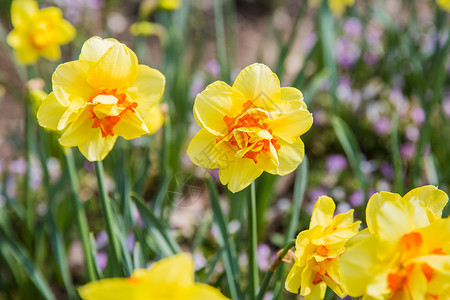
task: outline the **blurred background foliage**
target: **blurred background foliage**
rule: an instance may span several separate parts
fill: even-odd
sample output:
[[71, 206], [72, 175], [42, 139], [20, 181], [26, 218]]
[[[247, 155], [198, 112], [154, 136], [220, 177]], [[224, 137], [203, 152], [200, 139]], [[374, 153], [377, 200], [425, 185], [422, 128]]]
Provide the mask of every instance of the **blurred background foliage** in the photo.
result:
[[[77, 299], [75, 287], [88, 281], [75, 218], [70, 172], [56, 134], [45, 131], [34, 124], [26, 131], [24, 107], [39, 99], [31, 90], [51, 91], [51, 74], [59, 63], [76, 59], [84, 41], [93, 35], [115, 38], [131, 47], [141, 62], [159, 70], [166, 76], [166, 87], [161, 106], [165, 116], [164, 127], [156, 134], [126, 142], [121, 139], [105, 160], [106, 188], [112, 200], [114, 219], [122, 253], [122, 264], [119, 272], [108, 260], [109, 248], [100, 211], [93, 164], [88, 162], [74, 149], [76, 177], [79, 181], [78, 197], [87, 213], [96, 278], [131, 274], [131, 270], [182, 250], [194, 253], [197, 280], [219, 286], [224, 294], [241, 296], [245, 290], [247, 266], [246, 245], [241, 242], [246, 236], [245, 191], [233, 195], [218, 183], [217, 173], [193, 166], [185, 153], [187, 144], [198, 129], [191, 113], [196, 94], [217, 79], [231, 84], [241, 69], [254, 62], [266, 63], [278, 75], [283, 86], [293, 86], [301, 90], [314, 117], [314, 125], [303, 137], [307, 158], [297, 172], [280, 178], [265, 173], [257, 180], [258, 262], [261, 276], [265, 273], [276, 252], [308, 225], [313, 205], [320, 195], [329, 195], [336, 201], [338, 213], [355, 207], [357, 218], [364, 220], [365, 203], [374, 192], [383, 190], [404, 193], [417, 186], [433, 184], [448, 193], [450, 185], [450, 150], [449, 25], [449, 15], [430, 0], [358, 1], [341, 15], [331, 13], [326, 1], [262, 0], [186, 0], [176, 9], [163, 9], [162, 1], [72, 0], [40, 1], [40, 6], [55, 5], [62, 9], [65, 17], [78, 29], [75, 42], [63, 47], [63, 57], [60, 62], [39, 61], [33, 68], [34, 76], [42, 80], [30, 84], [24, 68], [15, 64], [5, 36], [12, 29], [9, 14], [11, 0], [1, 0], [0, 5], [0, 154], [0, 299]], [[287, 268], [280, 268], [271, 282], [265, 299], [295, 299], [283, 290]]]

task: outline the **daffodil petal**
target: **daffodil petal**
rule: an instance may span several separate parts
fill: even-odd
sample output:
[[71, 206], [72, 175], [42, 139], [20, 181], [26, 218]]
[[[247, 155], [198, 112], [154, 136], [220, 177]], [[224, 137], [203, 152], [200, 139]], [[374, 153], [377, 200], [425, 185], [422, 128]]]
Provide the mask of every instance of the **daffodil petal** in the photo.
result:
[[297, 294], [300, 288], [301, 280], [301, 272], [302, 268], [300, 267], [295, 263], [294, 264], [291, 269], [287, 276], [285, 283], [285, 287], [289, 292]]
[[231, 164], [233, 160], [233, 155], [230, 149], [228, 149], [226, 143], [216, 143], [216, 136], [212, 134], [206, 129], [202, 128], [194, 137], [188, 147], [187, 153], [190, 158], [192, 162], [199, 166], [207, 168], [228, 168]]
[[50, 60], [54, 61], [58, 60], [61, 56], [61, 51], [59, 45], [50, 45], [52, 46], [45, 47], [45, 48], [41, 50], [41, 55], [46, 58]]
[[59, 65], [52, 76], [53, 90], [58, 101], [63, 105], [68, 106], [73, 98], [83, 99], [84, 101], [88, 101], [90, 97], [95, 93], [95, 89], [89, 85], [86, 79], [88, 72], [93, 66], [92, 62], [80, 61], [73, 61]]
[[227, 134], [228, 127], [224, 120], [224, 117], [236, 117], [244, 109], [243, 105], [247, 101], [239, 90], [233, 88], [224, 82], [220, 81], [216, 81], [206, 87], [206, 89], [196, 96], [194, 106], [194, 117], [199, 125], [207, 129], [212, 133], [219, 136], [223, 136]]
[[164, 123], [164, 117], [159, 106], [160, 105], [153, 105], [155, 106], [151, 107], [145, 116], [143, 120], [146, 125], [148, 129], [150, 134], [152, 134], [156, 132], [161, 128]]
[[22, 47], [14, 49], [14, 55], [17, 60], [22, 64], [27, 65], [33, 64], [35, 62], [39, 59], [39, 54], [37, 50], [29, 43], [27, 43], [22, 46]]
[[91, 118], [90, 119], [91, 115], [89, 111], [90, 107], [87, 107], [77, 115], [77, 117], [69, 127], [65, 131], [59, 140], [62, 145], [66, 147], [74, 147], [86, 142], [90, 139], [93, 138], [96, 133], [102, 131], [98, 128], [91, 128], [94, 122]]
[[278, 158], [279, 164], [275, 169], [265, 170], [272, 174], [280, 175], [282, 176], [290, 173], [295, 170], [302, 161], [304, 156], [304, 143], [298, 138], [291, 144], [280, 141], [279, 143], [281, 147], [278, 151]]
[[288, 112], [282, 112], [272, 116], [274, 117], [268, 120], [267, 119], [267, 123], [272, 130], [274, 135], [280, 138], [289, 143], [294, 143], [298, 137], [306, 132], [311, 128], [313, 121], [312, 114], [305, 109], [299, 109], [299, 110]]
[[334, 212], [335, 208], [335, 204], [334, 202], [330, 197], [326, 196], [321, 196], [317, 201], [315, 204], [311, 218], [310, 224], [310, 228], [312, 228], [316, 226], [316, 225], [327, 226], [331, 224], [332, 222]]
[[189, 294], [185, 296], [187, 300], [196, 300], [200, 299], [217, 300], [224, 300], [229, 299], [223, 295], [219, 290], [213, 287], [206, 284], [196, 283], [194, 287], [190, 289]]
[[292, 87], [281, 87], [280, 101], [298, 101], [300, 104], [300, 108], [307, 109], [306, 105], [303, 100], [303, 95], [301, 91], [296, 88]]
[[43, 100], [41, 104], [37, 113], [37, 119], [40, 126], [48, 128], [53, 130], [57, 130], [57, 127], [61, 117], [64, 113], [66, 111], [67, 107], [60, 104], [57, 100], [53, 92], [52, 92]]
[[122, 119], [118, 122], [114, 128], [114, 133], [119, 136], [121, 136], [128, 140], [136, 138], [145, 134], [149, 134], [150, 133], [147, 127], [141, 117], [136, 113], [130, 111], [126, 111], [121, 115]]
[[165, 78], [163, 74], [157, 70], [156, 70], [144, 65], [139, 65], [137, 71], [137, 77], [132, 87], [128, 88], [127, 93], [134, 102], [138, 103], [137, 110], [141, 116], [145, 117], [149, 111], [161, 98], [163, 94], [165, 85]]
[[37, 1], [32, 0], [15, 0], [17, 1], [12, 1], [11, 6], [11, 22], [15, 28], [20, 27], [28, 22], [39, 10]]
[[147, 275], [146, 279], [151, 282], [157, 287], [159, 283], [161, 284], [168, 285], [172, 284], [179, 287], [192, 287], [194, 284], [194, 264], [192, 258], [189, 254], [181, 253], [161, 260], [157, 262], [151, 267], [150, 271]]
[[138, 72], [138, 61], [134, 52], [125, 45], [121, 43], [118, 43], [109, 48], [96, 65], [88, 74], [87, 81], [90, 85], [98, 90], [105, 89], [116, 89], [119, 91], [125, 91], [135, 83]]
[[219, 168], [219, 179], [223, 185], [227, 185], [229, 190], [234, 193], [242, 190], [246, 187], [250, 185], [254, 180], [262, 174], [263, 170], [256, 165], [253, 160], [245, 158], [240, 159], [236, 159], [230, 162], [229, 166], [226, 168]]
[[251, 100], [255, 105], [268, 111], [273, 107], [273, 102], [279, 101], [281, 93], [279, 78], [264, 64], [256, 63], [244, 68], [237, 77], [232, 87], [235, 88], [241, 92], [247, 100]]
[[101, 132], [98, 128], [94, 133], [94, 135], [83, 143], [79, 144], [78, 147], [81, 153], [90, 161], [99, 161], [103, 160], [113, 147], [118, 136], [109, 136], [103, 137]]
[[18, 30], [14, 29], [7, 35], [7, 44], [13, 48], [17, 48], [24, 47], [27, 43], [28, 42], [24, 37]]
[[97, 36], [94, 36], [86, 41], [83, 45], [80, 54], [79, 59], [92, 62], [98, 62], [108, 50], [120, 42], [114, 39], [103, 39]]
[[416, 188], [409, 192], [403, 197], [405, 201], [418, 201], [422, 203], [427, 207], [434, 213], [437, 218], [441, 218], [443, 208], [444, 208], [448, 201], [448, 197], [446, 193], [436, 187], [431, 185], [427, 185], [422, 187]]
[[138, 300], [138, 293], [139, 289], [131, 283], [129, 279], [123, 278], [111, 278], [105, 279], [99, 281], [91, 282], [85, 285], [78, 289], [79, 294], [83, 300], [124, 300], [122, 299]]

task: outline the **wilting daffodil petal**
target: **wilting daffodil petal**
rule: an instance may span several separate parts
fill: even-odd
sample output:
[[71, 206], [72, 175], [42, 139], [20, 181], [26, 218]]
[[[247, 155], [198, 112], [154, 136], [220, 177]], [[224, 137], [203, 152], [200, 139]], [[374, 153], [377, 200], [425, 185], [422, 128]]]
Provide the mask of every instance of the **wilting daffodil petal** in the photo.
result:
[[216, 300], [224, 300], [228, 299], [220, 293], [220, 291], [208, 285], [194, 282], [194, 266], [192, 258], [189, 254], [182, 253], [171, 257], [162, 259], [151, 266], [150, 269], [141, 269], [134, 271], [133, 275], [128, 278], [119, 278], [105, 279], [98, 281], [89, 283], [79, 289], [81, 299], [88, 300], [122, 299], [137, 300], [160, 299], [183, 300], [197, 300], [201, 299]]
[[38, 121], [41, 126], [63, 131], [59, 142], [64, 146], [69, 147], [78, 146], [79, 150], [88, 160], [93, 161], [103, 160], [112, 148], [119, 135], [128, 140], [147, 134], [154, 133], [162, 124], [162, 114], [155, 110], [155, 106], [162, 96], [165, 84], [165, 78], [160, 72], [143, 65], [139, 65], [135, 54], [125, 45], [113, 39], [102, 39], [98, 37], [94, 37], [85, 42], [82, 48], [79, 60], [66, 63], [59, 65], [52, 76], [53, 91], [42, 103], [38, 113]]
[[360, 221], [354, 222], [353, 217], [353, 210], [343, 214], [339, 214], [333, 217], [335, 209], [335, 205], [333, 200], [326, 196], [321, 196], [317, 201], [314, 207], [309, 228], [299, 233], [296, 240], [296, 248], [295, 252], [296, 260], [286, 279], [285, 286], [287, 290], [293, 293], [299, 293], [307, 299], [324, 299], [327, 285], [341, 298], [345, 296], [345, 292], [341, 286], [339, 257], [346, 251], [346, 245], [347, 241], [358, 233], [358, 229], [360, 225]]
[[304, 156], [304, 145], [299, 136], [311, 127], [313, 121], [311, 113], [306, 109], [302, 93], [294, 88], [281, 88], [278, 78], [267, 66], [258, 63], [246, 67], [237, 77], [232, 87], [221, 81], [217, 81], [207, 86], [205, 90], [197, 95], [194, 106], [194, 116], [196, 121], [202, 128], [189, 145], [187, 153], [194, 164], [208, 168], [219, 168], [219, 177], [222, 184], [227, 185], [230, 191], [237, 192], [248, 186], [265, 171], [277, 175], [285, 175], [295, 170], [302, 161]]
[[49, 7], [39, 10], [36, 0], [14, 0], [11, 5], [11, 18], [14, 29], [7, 35], [7, 42], [14, 50], [14, 55], [20, 64], [29, 65], [34, 63], [42, 56], [50, 60], [57, 61], [61, 56], [60, 46], [69, 43], [75, 36], [76, 30], [69, 22], [63, 19], [61, 10], [56, 7]]

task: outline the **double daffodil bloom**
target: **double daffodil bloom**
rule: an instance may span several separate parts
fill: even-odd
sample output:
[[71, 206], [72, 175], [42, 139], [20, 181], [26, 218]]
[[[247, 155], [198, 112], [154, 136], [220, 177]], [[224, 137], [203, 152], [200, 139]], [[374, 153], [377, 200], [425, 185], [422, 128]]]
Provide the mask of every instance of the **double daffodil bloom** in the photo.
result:
[[[160, 72], [145, 65], [139, 65], [136, 55], [125, 45], [113, 39], [102, 39], [98, 37], [92, 37], [83, 44], [79, 60], [59, 65], [52, 76], [53, 92], [43, 100], [37, 115], [39, 124], [44, 127], [63, 132], [59, 142], [66, 147], [72, 147], [77, 146], [81, 152], [88, 160], [93, 161], [103, 160], [112, 148], [119, 135], [128, 140], [147, 134], [153, 133], [160, 125], [156, 126], [152, 116], [160, 116], [155, 105], [160, 99], [163, 93], [165, 84], [165, 78]], [[162, 118], [158, 117], [158, 125]]]
[[316, 203], [312, 215], [309, 229], [299, 233], [296, 240], [296, 246], [295, 254], [296, 260], [287, 277], [285, 285], [286, 289], [293, 293], [298, 293], [300, 288], [300, 294], [307, 299], [323, 299], [325, 295], [327, 285], [341, 298], [345, 296], [345, 292], [342, 290], [341, 283], [339, 258], [346, 250], [346, 244], [348, 240], [357, 234], [361, 221], [354, 222], [353, 215], [353, 210], [334, 216], [335, 205], [332, 199], [326, 196], [321, 196]]
[[356, 297], [361, 296], [365, 299], [415, 299], [449, 299], [450, 291], [450, 219], [441, 219], [442, 210], [448, 201], [448, 196], [442, 191], [433, 186], [424, 186], [411, 191], [403, 197], [397, 194], [386, 192], [381, 192], [372, 196], [368, 203], [366, 210], [366, 217], [368, 228], [349, 241], [348, 248], [341, 258], [341, 272], [344, 289], [352, 296]]
[[187, 153], [192, 161], [197, 165], [207, 168], [219, 168], [219, 177], [222, 184], [227, 185], [230, 191], [236, 192], [245, 188], [265, 171], [272, 174], [283, 175], [290, 173], [301, 163], [304, 156], [304, 145], [299, 136], [311, 127], [313, 119], [304, 102], [302, 93], [297, 89], [289, 87], [280, 87], [280, 83], [277, 77], [267, 66], [258, 63], [246, 67], [237, 77], [232, 87], [221, 81], [212, 82], [204, 91], [197, 95], [194, 106], [194, 116], [197, 122], [202, 128], [193, 139], [188, 148]]
[[14, 0], [11, 5], [11, 19], [14, 29], [7, 35], [7, 42], [14, 50], [15, 56], [19, 63], [27, 65], [35, 63], [41, 56], [54, 61], [59, 59], [61, 55], [60, 46], [70, 42], [75, 36], [76, 30], [70, 23], [62, 18], [62, 13], [60, 9], [56, 7], [47, 7], [39, 10], [38, 3], [34, 0]]
[[199, 300], [203, 299], [214, 300], [224, 300], [228, 299], [215, 288], [208, 285], [194, 282], [194, 266], [192, 258], [189, 254], [179, 254], [172, 257], [165, 258], [157, 262], [149, 269], [140, 269], [135, 271], [131, 277], [127, 278], [111, 278], [89, 283], [79, 289], [79, 293], [82, 299], [87, 300], [147, 300], [151, 299], [178, 300]]

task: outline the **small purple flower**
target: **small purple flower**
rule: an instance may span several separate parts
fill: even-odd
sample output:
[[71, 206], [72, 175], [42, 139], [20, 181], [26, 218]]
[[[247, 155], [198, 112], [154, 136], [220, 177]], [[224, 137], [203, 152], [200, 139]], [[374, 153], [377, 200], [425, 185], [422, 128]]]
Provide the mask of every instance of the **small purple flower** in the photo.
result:
[[25, 159], [23, 158], [19, 158], [15, 160], [11, 162], [10, 162], [8, 167], [9, 171], [10, 172], [17, 175], [23, 175], [26, 173], [27, 167], [27, 163]]
[[377, 45], [377, 46], [381, 44], [383, 35], [383, 32], [378, 26], [371, 24], [370, 23], [366, 30], [366, 35], [365, 33], [366, 40], [369, 44], [373, 45]]
[[405, 117], [409, 108], [409, 103], [399, 88], [395, 88], [391, 90], [389, 97], [390, 100], [396, 108], [398, 112], [400, 117]]
[[211, 177], [217, 181], [219, 181], [219, 169], [209, 169], [209, 174], [210, 172]]
[[263, 299], [264, 300], [273, 300], [273, 298], [274, 296], [272, 292], [268, 291], [268, 293], [267, 291]]
[[420, 134], [419, 130], [417, 127], [410, 125], [408, 126], [407, 126], [405, 131], [405, 135], [409, 141], [415, 142], [418, 141]]
[[322, 188], [316, 188], [312, 190], [308, 193], [308, 195], [311, 201], [315, 203], [317, 199], [321, 196], [325, 195], [328, 193]]
[[364, 62], [369, 66], [373, 66], [374, 65], [378, 62], [379, 58], [378, 54], [374, 51], [370, 50], [368, 50], [364, 53], [363, 58]]
[[384, 177], [388, 179], [392, 179], [394, 175], [394, 171], [392, 166], [388, 163], [386, 162], [382, 162], [380, 166], [380, 171]]
[[102, 271], [105, 269], [105, 268], [107, 264], [108, 260], [108, 256], [105, 252], [101, 251], [100, 251], [98, 252], [97, 253], [97, 259], [96, 264], [97, 262], [97, 266], [101, 272]]
[[208, 72], [215, 76], [218, 76], [220, 73], [221, 69], [220, 65], [217, 60], [213, 59], [207, 62], [207, 68]]
[[134, 251], [135, 243], [136, 242], [134, 236], [134, 234], [130, 234], [127, 236], [126, 243], [128, 251], [132, 253]]
[[374, 123], [374, 129], [375, 133], [379, 136], [382, 136], [387, 134], [391, 132], [392, 126], [390, 119], [386, 118], [387, 117], [383, 117]]
[[361, 205], [363, 203], [364, 199], [364, 193], [362, 190], [358, 189], [359, 190], [356, 190], [350, 195], [349, 200], [348, 199], [350, 205], [353, 207], [357, 207]]
[[448, 95], [443, 99], [442, 104], [442, 106], [445, 117], [450, 118], [450, 95]]
[[426, 116], [424, 110], [420, 107], [414, 107], [410, 112], [410, 116], [413, 121], [417, 124], [420, 125], [424, 123]]
[[277, 208], [281, 211], [288, 211], [290, 209], [291, 205], [291, 201], [289, 199], [285, 198], [281, 198], [276, 204]]
[[192, 258], [193, 256], [193, 259], [195, 271], [197, 271], [203, 268], [207, 265], [207, 261], [203, 254], [202, 254], [199, 252], [194, 252]]
[[101, 249], [105, 247], [108, 243], [108, 236], [105, 230], [103, 230], [99, 232], [96, 237], [96, 243], [97, 249]]
[[361, 23], [357, 18], [351, 17], [344, 22], [343, 27], [345, 33], [353, 38], [358, 38], [361, 36], [363, 28]]
[[412, 158], [414, 156], [415, 152], [415, 148], [416, 148], [414, 144], [410, 143], [406, 143], [401, 145], [400, 150], [401, 155], [408, 160]]
[[15, 176], [8, 176], [5, 183], [5, 187], [6, 195], [10, 198], [16, 198], [17, 194], [17, 178], [16, 180]]
[[55, 183], [60, 178], [61, 174], [61, 166], [59, 162], [59, 160], [54, 157], [50, 157], [47, 161], [47, 167], [49, 172], [50, 178], [51, 183]]
[[203, 82], [203, 80], [197, 79], [194, 78], [190, 87], [190, 94], [192, 98], [194, 98], [200, 93], [204, 90], [205, 86]]
[[348, 38], [344, 37], [340, 37], [336, 43], [336, 56], [338, 64], [343, 68], [348, 69], [352, 67], [358, 59], [361, 51], [360, 46]]
[[83, 167], [87, 172], [92, 173], [93, 173], [95, 169], [94, 164], [95, 163], [85, 160], [84, 165], [83, 163]]
[[338, 173], [343, 171], [347, 166], [347, 162], [345, 156], [344, 156], [340, 154], [333, 154], [335, 155], [330, 155], [327, 160], [326, 167], [328, 173]]
[[265, 244], [259, 244], [257, 248], [257, 253], [258, 263], [259, 269], [263, 271], [267, 271], [269, 268], [270, 264], [271, 250], [269, 246]]

